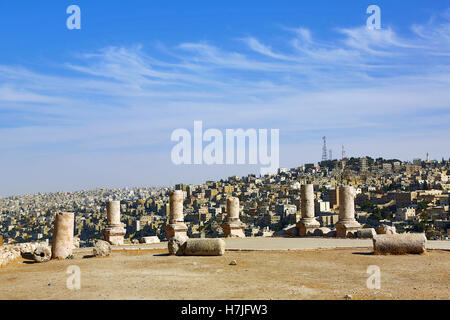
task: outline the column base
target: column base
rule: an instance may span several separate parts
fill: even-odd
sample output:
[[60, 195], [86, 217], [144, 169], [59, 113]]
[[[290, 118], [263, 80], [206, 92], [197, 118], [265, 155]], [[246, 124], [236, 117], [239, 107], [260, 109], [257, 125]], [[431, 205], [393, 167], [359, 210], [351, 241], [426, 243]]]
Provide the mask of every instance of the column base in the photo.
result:
[[315, 230], [319, 228], [320, 228], [320, 223], [316, 220], [314, 218], [310, 219], [301, 219], [296, 225], [296, 226], [298, 230], [299, 236], [303, 237], [308, 236], [312, 236]]
[[240, 222], [230, 222], [232, 223], [226, 222], [221, 225], [221, 226], [224, 232], [224, 237], [244, 238], [246, 237], [245, 234], [245, 226], [242, 222], [238, 221]]
[[176, 235], [179, 235], [188, 238], [187, 233], [188, 229], [186, 225], [184, 223], [180, 223], [178, 224], [169, 224], [164, 227], [165, 233], [166, 231], [166, 236], [167, 240], [168, 240]]
[[106, 229], [103, 232], [104, 239], [112, 245], [123, 245], [124, 243], [124, 237], [126, 233], [126, 229], [121, 225], [115, 226], [117, 225], [111, 226], [107, 225]]
[[335, 225], [336, 231], [336, 235], [337, 237], [346, 238], [354, 238], [357, 231], [358, 230], [362, 228], [360, 224], [355, 220], [350, 220], [348, 221], [340, 221]]

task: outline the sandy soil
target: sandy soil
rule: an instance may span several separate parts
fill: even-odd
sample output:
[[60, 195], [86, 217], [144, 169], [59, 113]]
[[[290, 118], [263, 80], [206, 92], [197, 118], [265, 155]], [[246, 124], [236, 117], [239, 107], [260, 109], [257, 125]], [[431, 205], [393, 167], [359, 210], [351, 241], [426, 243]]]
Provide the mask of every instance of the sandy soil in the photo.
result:
[[[27, 261], [21, 260], [0, 270], [0, 299], [343, 299], [347, 295], [352, 295], [352, 299], [450, 299], [450, 252], [434, 250], [424, 255], [387, 256], [376, 256], [371, 254], [372, 249], [350, 248], [303, 251], [227, 252], [223, 257], [178, 257], [168, 256], [166, 250], [114, 251], [112, 256], [103, 258], [83, 258], [83, 254], [77, 254], [73, 260], [53, 261], [42, 264], [31, 264]], [[69, 275], [65, 272], [70, 265], [78, 265], [81, 271], [81, 290], [67, 290], [66, 282]], [[367, 289], [366, 282], [369, 276], [366, 272], [369, 265], [378, 265], [381, 270], [381, 289]], [[237, 261], [236, 267], [228, 264], [233, 260]]]

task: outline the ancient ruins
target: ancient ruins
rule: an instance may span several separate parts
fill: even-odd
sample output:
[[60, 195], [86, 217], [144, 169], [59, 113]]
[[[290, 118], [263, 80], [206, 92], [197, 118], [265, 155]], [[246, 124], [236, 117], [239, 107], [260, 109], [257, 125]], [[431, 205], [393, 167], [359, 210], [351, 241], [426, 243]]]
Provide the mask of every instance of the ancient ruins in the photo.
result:
[[120, 201], [111, 201], [107, 203], [107, 225], [103, 233], [104, 239], [108, 242], [113, 245], [123, 245], [126, 232], [124, 225], [120, 220]]
[[314, 234], [315, 229], [320, 228], [320, 224], [314, 217], [315, 210], [314, 205], [314, 186], [311, 184], [301, 185], [301, 212], [302, 218], [297, 224], [298, 232], [300, 236], [306, 236]]
[[355, 237], [355, 233], [361, 228], [361, 225], [356, 221], [355, 216], [355, 205], [354, 200], [356, 193], [353, 187], [345, 186], [339, 188], [339, 220], [335, 227], [336, 227], [336, 233], [337, 237]]
[[74, 238], [74, 213], [64, 212], [56, 214], [55, 219], [54, 229], [52, 241], [52, 259], [65, 259], [72, 254]]
[[164, 227], [166, 234], [167, 239], [169, 240], [176, 235], [178, 235], [182, 237], [187, 238], [187, 227], [184, 222], [183, 203], [184, 198], [183, 191], [179, 190], [174, 190], [176, 191], [171, 191], [170, 196], [170, 207], [169, 224]]
[[224, 232], [225, 237], [234, 237], [245, 238], [245, 234], [244, 232], [245, 228], [245, 224], [240, 221], [240, 209], [239, 198], [235, 197], [229, 197], [227, 200], [227, 217], [225, 222], [221, 226]]
[[[315, 217], [314, 203], [315, 197], [313, 184], [303, 184], [300, 191], [301, 199], [300, 206], [301, 218], [294, 227], [294, 232], [290, 229], [281, 236], [292, 237], [327, 237], [373, 239], [374, 254], [420, 254], [425, 252], [426, 237], [423, 233], [411, 234], [397, 234], [395, 228], [387, 225], [380, 225], [377, 230], [370, 228], [363, 229], [361, 225], [355, 220], [355, 191], [353, 187], [343, 185], [339, 189], [339, 219], [335, 226], [336, 231], [321, 226]], [[52, 243], [26, 243], [15, 245], [6, 245], [0, 246], [0, 266], [4, 266], [22, 256], [28, 255], [36, 262], [40, 263], [55, 259], [65, 259], [71, 256], [74, 248], [79, 247], [79, 239], [74, 239], [74, 212], [60, 212], [55, 215], [53, 237]], [[164, 228], [168, 242], [168, 247], [170, 255], [223, 255], [225, 251], [225, 242], [221, 239], [190, 239], [187, 234], [187, 229], [184, 219], [183, 201], [184, 201], [183, 191], [179, 190], [170, 191], [170, 211], [168, 224]], [[111, 245], [120, 246], [124, 245], [126, 230], [120, 218], [121, 214], [120, 201], [110, 201], [106, 203], [107, 225], [103, 232], [105, 242], [98, 239], [93, 249], [94, 256], [109, 256], [112, 250]], [[221, 226], [223, 230], [223, 237], [245, 238], [245, 225], [240, 219], [240, 210], [239, 197], [227, 197], [227, 217]], [[160, 243], [158, 236], [142, 237], [141, 243], [145, 244]]]

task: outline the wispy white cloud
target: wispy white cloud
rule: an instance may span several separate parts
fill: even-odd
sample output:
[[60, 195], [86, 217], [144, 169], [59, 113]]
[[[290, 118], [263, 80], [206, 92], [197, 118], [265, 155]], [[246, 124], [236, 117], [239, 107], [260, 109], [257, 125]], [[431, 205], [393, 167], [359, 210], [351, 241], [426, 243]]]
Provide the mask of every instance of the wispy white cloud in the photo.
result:
[[[394, 29], [370, 30], [360, 27], [333, 30], [333, 40], [317, 39], [312, 31], [304, 27], [285, 29], [285, 44], [272, 44], [270, 39], [259, 39], [253, 36], [239, 39], [241, 46], [232, 50], [205, 42], [186, 42], [173, 47], [158, 46], [157, 53], [140, 45], [132, 47], [109, 47], [93, 52], [77, 54], [72, 61], [60, 65], [64, 73], [44, 73], [21, 66], [0, 66], [0, 113], [5, 115], [0, 121], [0, 158], [7, 153], [9, 158], [23, 156], [25, 152], [45, 152], [63, 160], [70, 154], [79, 159], [79, 154], [95, 154], [109, 163], [111, 171], [118, 162], [108, 155], [122, 152], [157, 154], [160, 161], [171, 149], [170, 132], [179, 127], [190, 128], [194, 120], [203, 120], [206, 126], [220, 128], [281, 128], [281, 145], [307, 150], [324, 134], [333, 135], [342, 140], [369, 138], [380, 143], [372, 147], [382, 150], [387, 146], [395, 152], [395, 141], [408, 140], [407, 131], [421, 136], [421, 141], [440, 139], [442, 147], [450, 147], [448, 140], [441, 134], [450, 132], [444, 125], [450, 121], [450, 64], [448, 52], [450, 45], [450, 24], [448, 20], [413, 26], [409, 35], [399, 35]], [[21, 123], [18, 115], [10, 122], [11, 115], [27, 112], [34, 121]], [[280, 159], [282, 165], [290, 163], [291, 153], [285, 150]], [[153, 165], [162, 168], [170, 166], [169, 158]], [[89, 155], [82, 161], [89, 166]], [[354, 144], [362, 147], [362, 141]], [[158, 181], [165, 180], [161, 174]]]

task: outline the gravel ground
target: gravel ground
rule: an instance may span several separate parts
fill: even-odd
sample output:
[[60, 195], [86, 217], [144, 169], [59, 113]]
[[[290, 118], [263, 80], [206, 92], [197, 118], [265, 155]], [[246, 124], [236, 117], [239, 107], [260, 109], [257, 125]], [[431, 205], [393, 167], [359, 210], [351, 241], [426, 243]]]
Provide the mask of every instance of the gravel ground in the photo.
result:
[[[377, 256], [371, 254], [371, 248], [341, 248], [339, 249], [321, 249], [294, 251], [227, 251], [223, 257], [181, 257], [167, 256], [167, 249], [141, 250], [116, 250], [111, 257], [97, 258], [86, 258], [86, 252], [77, 252], [73, 260], [53, 261], [41, 264], [32, 264], [28, 261], [20, 260], [0, 270], [0, 299], [268, 299], [344, 299], [347, 294], [355, 299], [450, 299], [450, 279], [449, 275], [450, 251], [433, 250], [423, 255]], [[81, 290], [68, 290], [66, 283], [70, 275], [66, 273], [68, 266], [77, 265], [81, 271]], [[366, 269], [372, 265], [379, 266], [381, 274], [381, 289], [368, 289], [366, 283], [369, 276]], [[231, 260], [236, 260], [237, 265], [230, 265]]]

